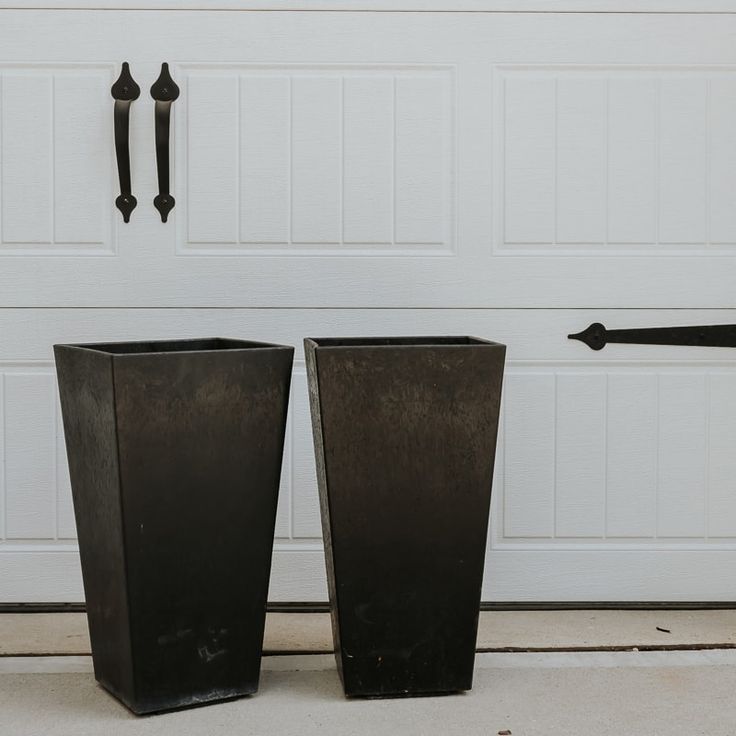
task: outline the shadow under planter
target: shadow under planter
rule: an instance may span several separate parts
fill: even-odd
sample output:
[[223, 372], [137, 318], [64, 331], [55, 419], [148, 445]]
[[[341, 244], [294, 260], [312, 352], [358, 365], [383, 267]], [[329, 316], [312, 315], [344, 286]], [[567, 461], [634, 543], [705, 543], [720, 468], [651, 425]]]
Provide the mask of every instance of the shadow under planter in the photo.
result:
[[305, 346], [336, 660], [346, 695], [380, 697], [454, 692], [471, 689], [505, 354], [505, 346], [471, 337], [306, 338]]
[[138, 715], [242, 696], [257, 691], [293, 352], [291, 347], [238, 340], [212, 339], [54, 346], [96, 679]]

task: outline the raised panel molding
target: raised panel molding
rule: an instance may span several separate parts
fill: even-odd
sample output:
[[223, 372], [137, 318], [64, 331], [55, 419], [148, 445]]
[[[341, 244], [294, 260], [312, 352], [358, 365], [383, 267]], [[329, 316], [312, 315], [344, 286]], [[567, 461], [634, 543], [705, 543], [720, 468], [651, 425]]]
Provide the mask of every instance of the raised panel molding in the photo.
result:
[[177, 160], [183, 162], [177, 177], [177, 199], [184, 215], [177, 219], [177, 254], [200, 255], [453, 255], [455, 251], [455, 199], [454, 67], [427, 65], [267, 65], [247, 64], [205, 65], [181, 64], [177, 70], [183, 85], [183, 108], [177, 116]]
[[[35, 361], [28, 363], [0, 364], [0, 555], [5, 544], [17, 552], [19, 544], [67, 544], [76, 537], [71, 490], [54, 368], [51, 362]], [[321, 526], [305, 367], [303, 360], [294, 363], [275, 535], [277, 542], [302, 544], [321, 540]]]
[[597, 67], [572, 65], [563, 67], [501, 66], [494, 69], [495, 132], [494, 137], [494, 173], [496, 185], [494, 251], [509, 255], [733, 255], [736, 238], [736, 69], [728, 67]]
[[114, 166], [112, 132], [112, 105], [109, 90], [113, 78], [114, 66], [106, 64], [69, 64], [37, 65], [0, 63], [0, 256], [29, 255], [110, 255], [115, 253], [115, 221], [112, 214]]
[[[0, 568], [3, 572], [3, 590], [7, 600], [27, 601], [38, 599], [40, 589], [43, 600], [82, 600], [83, 596], [74, 515], [54, 367], [51, 361], [0, 362]], [[271, 600], [321, 600], [327, 597], [321, 531], [304, 362], [295, 361], [276, 525], [269, 596]]]
[[586, 545], [596, 549], [736, 549], [736, 453], [732, 452], [736, 431], [736, 370], [723, 365], [711, 366], [568, 363], [556, 366], [509, 364], [504, 387], [504, 426], [499, 444], [495, 485], [492, 548], [497, 549], [576, 549]]
[[68, 473], [65, 458], [60, 458], [57, 452], [64, 447], [59, 432], [58, 399], [55, 374], [51, 363], [39, 361], [30, 363], [0, 364], [0, 505], [4, 511], [0, 513], [0, 538], [3, 544], [26, 542], [49, 542], [65, 539], [69, 533], [68, 519], [73, 515], [70, 494], [66, 493], [68, 482], [63, 479]]
[[[508, 365], [504, 389], [504, 404], [495, 475], [492, 548], [547, 547], [558, 550], [571, 545], [660, 548], [736, 548], [736, 455], [732, 451], [736, 430], [736, 367], [701, 365], [651, 366], [597, 363], [540, 364], [517, 361]], [[24, 545], [68, 545], [76, 536], [54, 370], [51, 362], [0, 363], [0, 552]], [[304, 362], [298, 359], [294, 367], [276, 529], [277, 549], [319, 548], [321, 528]]]
[[[3, 571], [3, 590], [7, 600], [26, 601], [38, 599], [40, 590], [43, 600], [83, 600], [83, 593], [70, 484], [53, 362], [48, 361], [0, 362], [0, 567]], [[273, 600], [324, 600], [327, 596], [316, 481], [304, 361], [295, 361], [277, 518], [269, 598]]]

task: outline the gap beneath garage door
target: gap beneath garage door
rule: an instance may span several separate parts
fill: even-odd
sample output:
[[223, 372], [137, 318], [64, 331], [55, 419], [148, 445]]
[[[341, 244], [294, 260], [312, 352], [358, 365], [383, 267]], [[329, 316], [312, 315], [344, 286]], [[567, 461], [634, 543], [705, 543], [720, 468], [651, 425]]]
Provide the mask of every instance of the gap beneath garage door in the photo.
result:
[[[654, 650], [736, 649], [736, 609], [712, 609], [708, 610], [621, 610], [483, 611], [480, 615], [477, 649], [481, 652], [520, 652]], [[37, 656], [89, 656], [90, 648], [85, 613], [0, 613], [0, 657]], [[268, 612], [263, 650], [268, 654], [323, 654], [333, 651], [329, 613]]]

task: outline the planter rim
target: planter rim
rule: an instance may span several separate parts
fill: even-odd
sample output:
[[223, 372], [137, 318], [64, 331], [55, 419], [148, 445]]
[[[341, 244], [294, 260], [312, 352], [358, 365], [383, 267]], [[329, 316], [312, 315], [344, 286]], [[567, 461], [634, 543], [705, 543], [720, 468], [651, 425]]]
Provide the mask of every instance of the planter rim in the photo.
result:
[[503, 344], [482, 338], [466, 335], [432, 336], [416, 335], [412, 336], [379, 336], [357, 337], [304, 337], [305, 346], [312, 347], [317, 350], [350, 348], [348, 349], [375, 349], [440, 348], [467, 349], [473, 347], [506, 347]]
[[234, 338], [212, 337], [198, 338], [118, 341], [87, 343], [65, 343], [54, 345], [55, 348], [70, 348], [100, 353], [118, 357], [147, 355], [186, 354], [195, 354], [280, 349], [285, 350], [293, 350], [293, 346]]

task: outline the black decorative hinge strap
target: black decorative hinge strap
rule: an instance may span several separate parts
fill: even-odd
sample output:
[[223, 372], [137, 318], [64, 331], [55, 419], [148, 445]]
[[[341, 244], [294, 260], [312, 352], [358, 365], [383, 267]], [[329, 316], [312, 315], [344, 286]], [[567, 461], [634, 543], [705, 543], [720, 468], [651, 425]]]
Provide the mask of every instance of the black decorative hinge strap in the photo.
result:
[[111, 94], [115, 101], [114, 108], [114, 137], [120, 188], [120, 194], [116, 199], [115, 204], [122, 214], [124, 222], [128, 223], [132, 212], [137, 205], [137, 201], [132, 192], [129, 141], [129, 120], [131, 103], [140, 96], [140, 88], [131, 75], [128, 62], [123, 62], [120, 75], [111, 88]]
[[160, 214], [162, 222], [166, 223], [169, 212], [175, 207], [175, 199], [170, 193], [169, 153], [170, 121], [171, 106], [179, 95], [179, 88], [171, 77], [167, 63], [162, 63], [160, 76], [152, 86], [150, 92], [152, 97], [155, 101], [155, 132], [156, 154], [159, 193], [154, 199], [153, 204]]
[[600, 323], [594, 323], [580, 333], [567, 335], [569, 339], [574, 339], [586, 343], [592, 350], [601, 350], [608, 343], [697, 346], [736, 348], [736, 325], [715, 325], [620, 329], [610, 330]]

